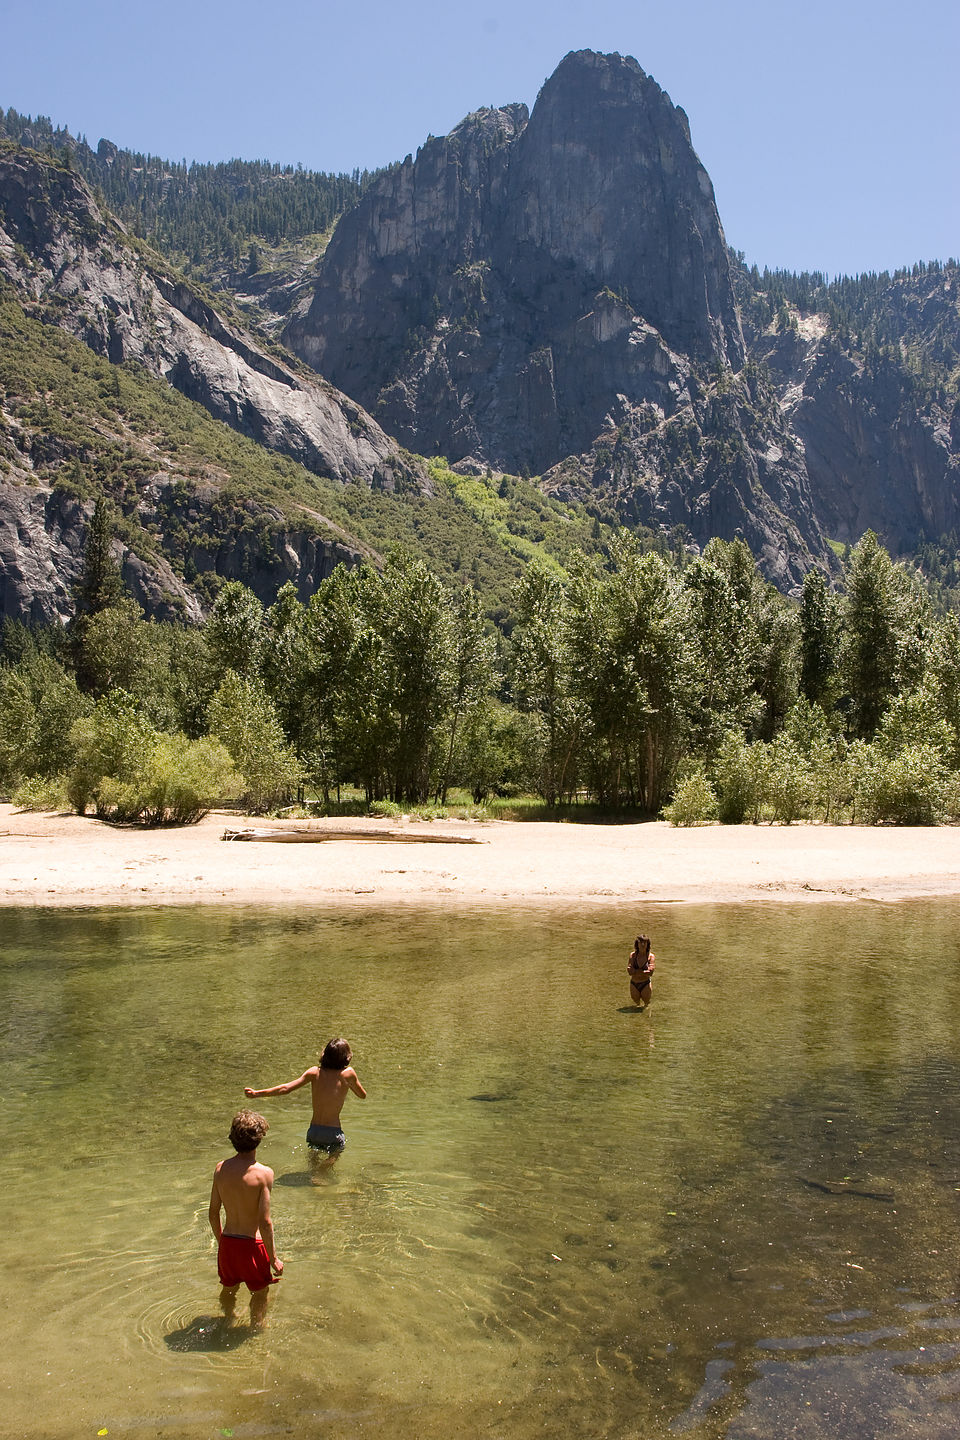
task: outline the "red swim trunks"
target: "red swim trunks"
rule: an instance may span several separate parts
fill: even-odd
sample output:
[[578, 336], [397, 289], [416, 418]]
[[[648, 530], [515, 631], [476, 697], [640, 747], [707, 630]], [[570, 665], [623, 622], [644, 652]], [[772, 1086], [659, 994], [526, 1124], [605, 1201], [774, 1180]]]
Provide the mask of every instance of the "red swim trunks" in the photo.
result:
[[262, 1240], [253, 1237], [232, 1235], [224, 1233], [221, 1237], [218, 1252], [218, 1274], [223, 1287], [231, 1288], [243, 1282], [252, 1293], [261, 1290], [280, 1279], [272, 1275], [269, 1258]]

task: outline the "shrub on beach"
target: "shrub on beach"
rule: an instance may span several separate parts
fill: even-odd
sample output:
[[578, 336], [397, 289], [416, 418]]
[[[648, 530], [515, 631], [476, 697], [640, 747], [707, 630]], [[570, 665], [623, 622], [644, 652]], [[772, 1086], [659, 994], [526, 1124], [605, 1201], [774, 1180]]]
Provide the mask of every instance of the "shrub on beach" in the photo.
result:
[[219, 741], [207, 737], [192, 741], [183, 735], [158, 732], [149, 725], [130, 696], [118, 691], [100, 701], [91, 716], [77, 723], [73, 731], [76, 759], [65, 786], [71, 805], [82, 815], [92, 802], [99, 818], [149, 824], [188, 824], [197, 822], [217, 801], [235, 797], [241, 785], [228, 752]]
[[860, 772], [857, 777], [856, 802], [858, 817], [870, 825], [884, 822], [905, 825], [937, 825], [944, 817], [944, 794], [947, 774], [940, 751], [929, 745], [907, 745], [891, 757], [876, 745], [866, 747]]
[[[122, 788], [131, 784], [142, 769], [152, 739], [156, 733], [141, 713], [134, 698], [122, 690], [114, 690], [98, 702], [92, 713], [75, 722], [70, 736], [75, 757], [68, 776], [68, 792], [71, 805], [82, 815], [93, 802], [100, 817], [105, 818], [116, 810], [118, 805], [125, 809], [127, 800]], [[110, 782], [101, 796], [101, 788], [105, 779]]]
[[145, 770], [143, 792], [143, 817], [148, 823], [191, 824], [202, 818], [216, 802], [236, 798], [241, 784], [228, 751], [220, 742], [209, 737], [189, 741], [180, 735], [159, 735]]
[[692, 826], [714, 822], [719, 818], [719, 807], [716, 793], [703, 769], [699, 768], [679, 783], [672, 800], [663, 808], [662, 817], [674, 826]]
[[21, 811], [38, 812], [64, 811], [70, 808], [66, 775], [57, 775], [51, 777], [35, 776], [23, 781], [16, 789], [12, 797], [12, 804]]
[[104, 818], [155, 825], [169, 824], [184, 825], [198, 822], [218, 800], [233, 799], [239, 791], [241, 783], [229, 755], [219, 742], [208, 739], [190, 741], [181, 735], [157, 734], [137, 773], [124, 782], [108, 776], [102, 778], [95, 794], [97, 814]]
[[799, 749], [788, 735], [782, 733], [764, 747], [767, 762], [763, 768], [765, 783], [765, 799], [775, 820], [788, 824], [809, 814], [814, 798], [814, 785], [810, 769]]
[[726, 824], [741, 824], [748, 819], [757, 820], [762, 799], [762, 778], [758, 773], [758, 755], [755, 747], [749, 745], [738, 731], [728, 731], [722, 743], [714, 766], [719, 800], [719, 819]]

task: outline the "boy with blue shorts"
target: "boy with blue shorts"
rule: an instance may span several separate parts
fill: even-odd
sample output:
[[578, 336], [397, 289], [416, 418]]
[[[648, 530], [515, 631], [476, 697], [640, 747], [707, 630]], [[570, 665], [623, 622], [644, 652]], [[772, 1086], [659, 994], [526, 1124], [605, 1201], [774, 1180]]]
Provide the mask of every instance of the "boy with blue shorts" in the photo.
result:
[[245, 1094], [249, 1099], [288, 1094], [310, 1082], [313, 1106], [312, 1118], [305, 1141], [312, 1151], [326, 1155], [332, 1161], [338, 1158], [346, 1143], [339, 1118], [349, 1090], [362, 1099], [366, 1098], [366, 1092], [351, 1064], [352, 1054], [348, 1042], [341, 1037], [328, 1042], [318, 1065], [311, 1067], [295, 1080], [261, 1090], [245, 1087]]

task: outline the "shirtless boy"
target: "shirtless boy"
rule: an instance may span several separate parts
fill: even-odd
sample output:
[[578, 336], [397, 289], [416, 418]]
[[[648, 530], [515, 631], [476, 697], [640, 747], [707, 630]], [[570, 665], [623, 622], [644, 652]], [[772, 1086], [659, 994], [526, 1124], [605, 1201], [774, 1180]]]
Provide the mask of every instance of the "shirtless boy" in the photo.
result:
[[261, 1090], [246, 1087], [244, 1093], [249, 1099], [288, 1094], [310, 1082], [312, 1091], [312, 1120], [306, 1135], [307, 1146], [314, 1151], [324, 1153], [332, 1159], [338, 1158], [346, 1143], [340, 1123], [340, 1114], [349, 1089], [361, 1099], [366, 1098], [366, 1092], [351, 1065], [352, 1055], [348, 1042], [341, 1037], [328, 1041], [318, 1066], [309, 1067], [298, 1079]]
[[[226, 1313], [232, 1313], [239, 1284], [244, 1282], [251, 1293], [251, 1318], [256, 1324], [263, 1320], [269, 1286], [280, 1279], [284, 1263], [277, 1257], [270, 1208], [270, 1194], [274, 1179], [273, 1170], [257, 1161], [257, 1148], [269, 1128], [263, 1115], [245, 1109], [234, 1116], [229, 1137], [236, 1154], [220, 1162], [215, 1168], [208, 1215], [211, 1227], [218, 1242], [218, 1272], [223, 1288], [221, 1302]], [[221, 1227], [221, 1210], [225, 1211], [226, 1229]]]

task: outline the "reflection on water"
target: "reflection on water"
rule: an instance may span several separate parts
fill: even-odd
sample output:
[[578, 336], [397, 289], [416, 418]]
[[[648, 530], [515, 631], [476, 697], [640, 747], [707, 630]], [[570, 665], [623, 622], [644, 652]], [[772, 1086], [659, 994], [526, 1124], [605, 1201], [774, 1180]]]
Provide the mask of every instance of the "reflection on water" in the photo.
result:
[[[5, 1247], [7, 1295], [18, 1299], [0, 1319], [4, 1433], [12, 1436], [292, 1434], [686, 1437], [875, 1437], [938, 1440], [960, 1430], [960, 1315], [956, 1225], [960, 1180], [956, 1035], [960, 1011], [960, 903], [927, 902], [902, 906], [668, 907], [641, 917], [659, 955], [654, 1005], [645, 1013], [628, 1006], [626, 953], [641, 916], [620, 912], [381, 915], [229, 911], [5, 912], [0, 975], [0, 1054], [12, 1247]], [[268, 1086], [300, 1073], [336, 1033], [347, 1035], [370, 1099], [345, 1105], [346, 1152], [337, 1166], [314, 1175], [304, 1146], [308, 1092], [260, 1102], [272, 1125], [260, 1154], [278, 1173], [273, 1206], [285, 1276], [271, 1295], [267, 1328], [253, 1329], [243, 1291], [234, 1316], [222, 1316], [206, 1213], [211, 1174], [245, 1085]]]

